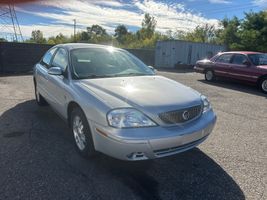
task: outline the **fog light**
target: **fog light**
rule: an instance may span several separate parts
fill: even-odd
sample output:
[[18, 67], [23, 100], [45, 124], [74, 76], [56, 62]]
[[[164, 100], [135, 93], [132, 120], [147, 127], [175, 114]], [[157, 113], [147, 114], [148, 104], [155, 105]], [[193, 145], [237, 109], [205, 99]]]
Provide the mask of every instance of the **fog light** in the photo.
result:
[[128, 155], [127, 154], [128, 159], [133, 160], [144, 160], [148, 159], [143, 152], [134, 152], [132, 153]]

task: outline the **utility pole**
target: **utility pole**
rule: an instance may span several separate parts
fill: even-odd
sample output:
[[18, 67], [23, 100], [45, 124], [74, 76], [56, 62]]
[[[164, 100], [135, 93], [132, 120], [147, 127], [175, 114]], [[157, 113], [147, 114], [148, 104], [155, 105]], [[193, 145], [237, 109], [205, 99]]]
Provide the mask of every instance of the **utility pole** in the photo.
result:
[[23, 42], [23, 38], [20, 27], [17, 17], [15, 9], [13, 4], [9, 4], [5, 5], [1, 5], [0, 8], [0, 38], [10, 38], [10, 40], [18, 42], [19, 41]]
[[74, 42], [76, 42], [76, 19], [72, 20], [74, 21]]

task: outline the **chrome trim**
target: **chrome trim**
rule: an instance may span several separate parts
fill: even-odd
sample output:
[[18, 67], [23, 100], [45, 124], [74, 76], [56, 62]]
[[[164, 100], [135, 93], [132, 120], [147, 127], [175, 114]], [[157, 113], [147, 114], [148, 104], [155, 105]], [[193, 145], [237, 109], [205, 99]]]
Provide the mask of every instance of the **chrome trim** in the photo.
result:
[[240, 76], [250, 78], [257, 79], [258, 77], [259, 76], [254, 76], [241, 74], [228, 72], [223, 71], [219, 70], [214, 70], [216, 73], [227, 74], [235, 76]]
[[[159, 119], [165, 124], [163, 125], [174, 125], [185, 124], [190, 122], [200, 117], [203, 111], [203, 104], [199, 104], [199, 105], [192, 106], [190, 107], [182, 108], [178, 110], [169, 111], [161, 113], [158, 114]], [[162, 119], [161, 115], [167, 114], [169, 113], [182, 112], [183, 115], [183, 111], [187, 111], [195, 107], [200, 107], [200, 111], [199, 111], [198, 115], [197, 115], [191, 119], [189, 120], [187, 120], [183, 122], [174, 122], [168, 121], [171, 123], [166, 122], [166, 120]]]

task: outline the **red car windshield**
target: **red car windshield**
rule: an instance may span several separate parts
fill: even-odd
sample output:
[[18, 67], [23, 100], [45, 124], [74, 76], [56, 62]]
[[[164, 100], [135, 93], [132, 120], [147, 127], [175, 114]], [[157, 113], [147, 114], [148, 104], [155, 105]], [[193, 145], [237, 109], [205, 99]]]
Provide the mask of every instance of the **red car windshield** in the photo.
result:
[[267, 54], [249, 54], [248, 56], [254, 65], [267, 65]]

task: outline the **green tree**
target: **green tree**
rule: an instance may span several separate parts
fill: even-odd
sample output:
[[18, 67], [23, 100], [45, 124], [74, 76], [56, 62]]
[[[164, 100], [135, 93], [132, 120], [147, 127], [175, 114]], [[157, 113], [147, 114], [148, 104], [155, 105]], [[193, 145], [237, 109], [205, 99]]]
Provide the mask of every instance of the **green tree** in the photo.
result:
[[78, 41], [88, 41], [90, 38], [89, 34], [87, 33], [89, 32], [83, 31], [80, 33], [80, 37]]
[[139, 39], [142, 39], [151, 38], [155, 32], [156, 25], [157, 23], [154, 17], [149, 15], [150, 14], [146, 13], [142, 22], [142, 27], [138, 32], [137, 30], [137, 35]]
[[0, 42], [7, 42], [7, 40], [3, 38], [0, 38]]
[[107, 35], [107, 32], [106, 31], [102, 26], [98, 25], [92, 25], [91, 27], [87, 27], [87, 31], [89, 35], [90, 38], [96, 36], [98, 37]]
[[114, 35], [118, 41], [120, 43], [124, 43], [125, 39], [125, 37], [128, 33], [128, 31], [126, 27], [127, 26], [122, 25], [118, 25], [115, 30], [115, 34]]
[[234, 19], [228, 19], [226, 18], [221, 21], [221, 25], [223, 28], [219, 31], [218, 38], [218, 42], [225, 45], [229, 48], [231, 49], [235, 49], [238, 44], [240, 43], [240, 39], [238, 33], [241, 21], [236, 17], [232, 18]]
[[256, 13], [252, 12], [248, 13], [245, 13], [245, 17], [240, 26], [240, 29], [238, 33], [240, 39], [240, 43], [237, 47], [241, 49], [242, 50], [263, 51], [267, 51], [267, 11], [263, 11]]
[[89, 36], [89, 40], [87, 40], [91, 43], [95, 43], [98, 44], [96, 43], [105, 44], [111, 44], [112, 42], [112, 36], [108, 34], [104, 28], [102, 26], [98, 25], [92, 25], [91, 27], [87, 27], [87, 32]]
[[47, 43], [50, 44], [59, 44], [71, 42], [73, 41], [73, 38], [70, 38], [66, 36], [61, 33], [58, 34], [58, 35], [54, 37], [54, 36], [48, 38]]
[[217, 35], [217, 31], [214, 25], [204, 24], [206, 25], [201, 26], [197, 26], [194, 30], [194, 31], [186, 33], [183, 37], [183, 39], [190, 41], [196, 42], [211, 43], [216, 43]]
[[39, 30], [33, 30], [31, 34], [30, 42], [39, 43], [41, 44], [46, 43], [46, 39], [43, 37], [43, 33]]
[[53, 45], [56, 44], [55, 37], [49, 37], [47, 41], [47, 44]]

